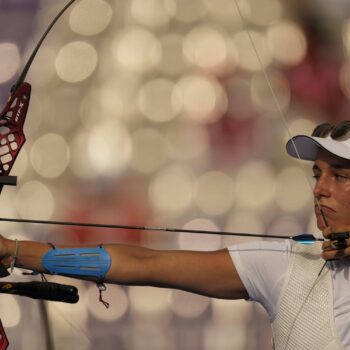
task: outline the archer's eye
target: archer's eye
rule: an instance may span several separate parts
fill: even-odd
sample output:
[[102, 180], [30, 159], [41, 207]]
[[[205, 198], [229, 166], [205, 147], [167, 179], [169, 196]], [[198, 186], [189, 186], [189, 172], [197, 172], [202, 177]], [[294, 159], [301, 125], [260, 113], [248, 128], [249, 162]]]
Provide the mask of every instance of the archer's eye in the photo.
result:
[[349, 179], [348, 177], [340, 174], [335, 174], [334, 177], [335, 177], [337, 181], [345, 181]]

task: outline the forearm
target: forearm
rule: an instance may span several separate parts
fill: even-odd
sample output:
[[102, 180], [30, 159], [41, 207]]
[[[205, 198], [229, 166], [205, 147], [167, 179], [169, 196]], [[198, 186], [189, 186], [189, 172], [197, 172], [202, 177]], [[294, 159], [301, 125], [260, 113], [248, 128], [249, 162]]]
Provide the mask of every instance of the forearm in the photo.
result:
[[[117, 244], [106, 244], [104, 246], [111, 259], [111, 265], [103, 280], [107, 283], [113, 283], [129, 285], [145, 285], [180, 289], [203, 295], [219, 298], [246, 298], [247, 294], [227, 250], [208, 252], [174, 251], [159, 251], [140, 247]], [[42, 256], [52, 248], [49, 244], [21, 240], [18, 244], [18, 251], [15, 266], [40, 272], [46, 272], [42, 262]], [[15, 254], [16, 248], [16, 241], [5, 240], [5, 249], [1, 253], [2, 257], [10, 261]], [[91, 246], [83, 245], [67, 246], [57, 245], [56, 248], [76, 248], [97, 247], [97, 245]], [[100, 278], [81, 277], [74, 275], [78, 278], [96, 281]]]
[[[105, 282], [124, 284], [134, 284], [143, 285], [148, 283], [148, 271], [146, 262], [150, 260], [154, 255], [154, 251], [152, 250], [135, 246], [130, 246], [118, 244], [106, 244], [104, 246], [111, 257], [111, 265], [110, 269], [105, 277]], [[16, 261], [15, 266], [20, 268], [42, 272], [46, 272], [42, 262], [43, 255], [53, 248], [48, 244], [29, 241], [19, 241]], [[10, 261], [15, 254], [16, 248], [16, 242], [12, 240], [6, 240], [6, 244], [7, 255]], [[56, 245], [57, 248], [79, 248], [95, 246], [97, 245]]]

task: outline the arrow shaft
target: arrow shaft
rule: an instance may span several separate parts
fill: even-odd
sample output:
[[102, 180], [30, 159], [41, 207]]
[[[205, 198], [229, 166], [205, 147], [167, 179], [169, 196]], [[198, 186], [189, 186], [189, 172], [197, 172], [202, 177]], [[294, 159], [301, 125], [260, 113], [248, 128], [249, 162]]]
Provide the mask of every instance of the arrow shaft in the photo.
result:
[[[205, 234], [216, 235], [231, 236], [252, 237], [265, 238], [288, 239], [293, 239], [295, 236], [273, 235], [269, 235], [249, 233], [241, 233], [226, 231], [219, 231], [196, 229], [174, 228], [163, 227], [128, 225], [102, 224], [96, 223], [75, 222], [63, 221], [40, 220], [30, 219], [2, 218], [1, 216], [0, 221], [5, 222], [28, 223], [32, 224], [49, 225], [63, 226], [80, 227], [101, 228], [106, 229], [116, 229], [133, 230], [150, 231], [173, 232], [182, 233]], [[323, 240], [317, 238], [314, 240]]]

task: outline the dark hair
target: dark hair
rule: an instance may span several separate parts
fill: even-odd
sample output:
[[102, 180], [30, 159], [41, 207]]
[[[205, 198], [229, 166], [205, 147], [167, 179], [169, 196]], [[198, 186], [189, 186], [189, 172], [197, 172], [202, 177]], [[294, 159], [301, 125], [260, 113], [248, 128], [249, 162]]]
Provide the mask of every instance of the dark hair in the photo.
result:
[[324, 123], [319, 125], [313, 130], [312, 135], [312, 136], [324, 138], [330, 135], [332, 139], [336, 139], [341, 137], [348, 133], [350, 130], [350, 121], [343, 121], [336, 125], [332, 125], [329, 123]]

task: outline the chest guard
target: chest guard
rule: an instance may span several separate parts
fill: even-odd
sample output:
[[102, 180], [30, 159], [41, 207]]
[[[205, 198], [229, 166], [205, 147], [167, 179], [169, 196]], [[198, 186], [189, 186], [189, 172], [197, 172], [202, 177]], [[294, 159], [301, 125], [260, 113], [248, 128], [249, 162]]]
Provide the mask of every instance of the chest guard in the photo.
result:
[[317, 277], [325, 261], [321, 257], [321, 247], [319, 243], [315, 243], [311, 245], [305, 245], [293, 242], [288, 271], [275, 317], [273, 318], [272, 326], [275, 350], [345, 350], [338, 339], [335, 327], [333, 311], [333, 288], [331, 274], [326, 266], [321, 275]]

